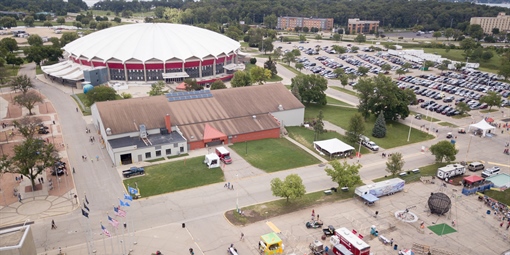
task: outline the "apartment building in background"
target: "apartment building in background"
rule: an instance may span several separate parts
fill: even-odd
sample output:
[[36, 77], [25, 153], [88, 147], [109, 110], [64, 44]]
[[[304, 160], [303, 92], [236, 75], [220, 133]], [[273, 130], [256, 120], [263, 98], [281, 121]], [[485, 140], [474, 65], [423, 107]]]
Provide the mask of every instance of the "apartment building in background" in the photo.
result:
[[510, 16], [507, 16], [504, 12], [500, 12], [496, 17], [472, 17], [470, 21], [470, 25], [477, 24], [481, 26], [485, 34], [492, 34], [492, 30], [495, 28], [499, 29], [500, 33], [506, 33], [510, 32]]
[[332, 30], [334, 21], [333, 18], [314, 18], [294, 17], [278, 17], [277, 25], [277, 29], [284, 29], [291, 30], [297, 27], [306, 27], [310, 28], [314, 27], [318, 28], [323, 31], [326, 30]]
[[356, 19], [348, 19], [348, 26], [347, 30], [349, 31], [349, 34], [369, 34], [372, 30], [374, 33], [378, 31], [380, 21], [367, 21], [361, 20], [358, 18], [354, 18]]

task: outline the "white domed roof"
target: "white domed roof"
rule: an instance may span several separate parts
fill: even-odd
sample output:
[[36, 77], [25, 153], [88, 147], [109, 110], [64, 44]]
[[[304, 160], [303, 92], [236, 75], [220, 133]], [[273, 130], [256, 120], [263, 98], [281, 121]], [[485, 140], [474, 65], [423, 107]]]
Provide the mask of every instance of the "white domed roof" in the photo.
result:
[[63, 47], [65, 51], [77, 57], [84, 57], [89, 61], [94, 58], [98, 58], [106, 61], [113, 58], [124, 62], [131, 59], [135, 59], [144, 62], [153, 59], [165, 61], [175, 58], [179, 59], [183, 61], [193, 57], [201, 59], [207, 56], [211, 55], [216, 57], [223, 53], [237, 52], [240, 48], [240, 43], [221, 34], [209, 30], [187, 25], [163, 23], [139, 23], [135, 24], [117, 26], [92, 33], [76, 40]]

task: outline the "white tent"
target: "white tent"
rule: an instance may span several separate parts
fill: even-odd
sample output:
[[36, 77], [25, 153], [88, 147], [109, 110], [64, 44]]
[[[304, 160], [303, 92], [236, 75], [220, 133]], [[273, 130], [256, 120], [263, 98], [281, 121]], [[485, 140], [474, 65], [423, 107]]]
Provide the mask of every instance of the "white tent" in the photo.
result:
[[495, 127], [491, 125], [483, 119], [480, 122], [473, 124], [470, 125], [468, 131], [473, 127], [473, 128], [482, 130], [482, 136], [485, 136], [487, 131], [488, 130], [495, 129]]
[[314, 148], [321, 153], [329, 155], [330, 157], [335, 156], [346, 156], [350, 154], [354, 149], [353, 147], [343, 142], [336, 138], [326, 140], [314, 142]]

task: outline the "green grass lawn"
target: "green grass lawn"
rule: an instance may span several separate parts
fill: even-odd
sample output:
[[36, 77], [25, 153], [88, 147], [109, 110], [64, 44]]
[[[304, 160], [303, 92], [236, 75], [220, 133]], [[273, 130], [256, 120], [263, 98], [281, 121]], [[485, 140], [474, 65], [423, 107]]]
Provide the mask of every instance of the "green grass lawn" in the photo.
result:
[[224, 176], [221, 168], [208, 169], [203, 162], [204, 158], [202, 157], [197, 157], [193, 158], [187, 158], [183, 160], [176, 161], [145, 167], [146, 174], [143, 176], [130, 178], [123, 181], [124, 185], [134, 187], [136, 181], [142, 197], [147, 197], [182, 190], [193, 188], [215, 183], [224, 182]]
[[[314, 139], [315, 133], [313, 130], [308, 129], [304, 127], [285, 127], [289, 133], [289, 137], [290, 137], [305, 146], [319, 155], [313, 146]], [[320, 135], [317, 140], [325, 140], [329, 139], [336, 138], [354, 147], [356, 151], [359, 149], [359, 144], [355, 144], [348, 141], [347, 137], [344, 136], [336, 132], [327, 132]], [[361, 153], [364, 154], [371, 153], [369, 150], [362, 146], [361, 147]], [[323, 156], [325, 159], [330, 160], [329, 156]]]
[[43, 71], [41, 70], [41, 66], [37, 65], [36, 66], [36, 75], [43, 74]]
[[504, 204], [509, 205], [510, 205], [510, 189], [506, 189], [505, 191], [487, 190], [483, 193], [486, 195]]
[[355, 91], [350, 90], [340, 87], [334, 86], [330, 86], [330, 88], [334, 89], [347, 94], [354, 96], [359, 97], [358, 93]]
[[439, 122], [438, 125], [449, 127], [455, 128], [459, 126], [456, 125], [448, 122]]
[[[429, 115], [429, 116], [424, 115], [420, 113], [422, 119], [430, 122], [437, 122], [441, 120], [434, 118], [433, 117]], [[419, 113], [412, 111], [411, 112], [411, 113], [409, 117], [413, 117], [413, 119], [416, 114], [420, 114]]]
[[485, 110], [481, 110], [480, 113], [487, 113], [500, 111], [497, 109], [489, 109], [491, 110], [487, 109]]
[[[454, 61], [466, 62], [466, 57], [463, 55], [464, 51], [460, 49], [449, 50], [447, 53], [445, 49], [437, 48], [419, 48], [423, 49], [425, 53], [429, 53], [441, 55], [442, 57], [447, 58]], [[480, 71], [486, 71], [494, 73], [497, 73], [501, 64], [501, 57], [497, 53], [493, 52], [493, 57], [487, 62], [480, 62]]]
[[237, 143], [229, 147], [241, 156], [253, 166], [269, 173], [299, 167], [320, 163], [320, 161], [288, 140], [283, 138], [276, 139], [266, 139], [254, 141], [250, 141], [245, 143]]
[[[336, 99], [329, 96], [326, 96], [327, 102], [327, 104], [329, 104], [341, 106], [352, 107], [351, 105], [342, 101]], [[290, 90], [290, 85], [289, 88]]]
[[280, 63], [281, 65], [290, 71], [296, 74], [297, 75], [302, 74], [302, 73], [293, 67], [289, 65], [288, 65], [285, 63]]
[[[386, 125], [387, 130], [385, 138], [378, 138], [372, 137], [371, 132], [375, 123], [375, 116], [372, 116], [366, 120], [366, 130], [364, 134], [382, 148], [387, 149], [418, 142], [429, 140], [435, 138], [433, 136], [414, 128], [411, 131], [410, 141], [408, 143], [407, 140], [409, 130], [409, 126], [396, 122], [387, 122]], [[322, 110], [324, 115], [324, 119], [346, 130], [348, 129], [349, 122], [350, 118], [359, 110], [352, 108], [340, 107], [328, 105], [324, 106], [311, 105], [306, 105], [305, 112], [305, 120], [310, 120], [318, 116], [320, 110]]]
[[7, 76], [13, 77], [18, 75], [18, 73], [20, 66], [17, 66], [7, 65], [6, 64], [5, 69]]
[[421, 172], [417, 173], [413, 173], [409, 171], [413, 169], [406, 169], [402, 172], [407, 172], [407, 176], [391, 176], [388, 172], [388, 175], [384, 177], [378, 178], [371, 181], [376, 182], [378, 182], [398, 177], [402, 179], [407, 183], [419, 181], [421, 176], [436, 176], [438, 167], [439, 168], [447, 165], [447, 163], [435, 163], [435, 164], [424, 166], [419, 168]]

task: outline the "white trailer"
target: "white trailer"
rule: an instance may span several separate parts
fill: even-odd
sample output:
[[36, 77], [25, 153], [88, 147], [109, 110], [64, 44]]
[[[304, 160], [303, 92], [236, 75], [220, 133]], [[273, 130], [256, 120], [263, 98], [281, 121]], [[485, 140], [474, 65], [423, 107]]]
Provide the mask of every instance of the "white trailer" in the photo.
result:
[[205, 156], [204, 162], [208, 167], [209, 168], [215, 168], [220, 167], [220, 158], [215, 153], [211, 153], [206, 155]]
[[361, 197], [365, 195], [370, 194], [376, 197], [380, 197], [386, 195], [391, 195], [404, 189], [405, 181], [399, 178], [394, 178], [389, 180], [379, 182], [367, 185], [361, 186], [355, 189], [355, 194]]
[[438, 167], [437, 176], [437, 177], [441, 179], [450, 178], [460, 175], [463, 175], [465, 172], [466, 171], [465, 166], [458, 164], [452, 164], [439, 168]]

